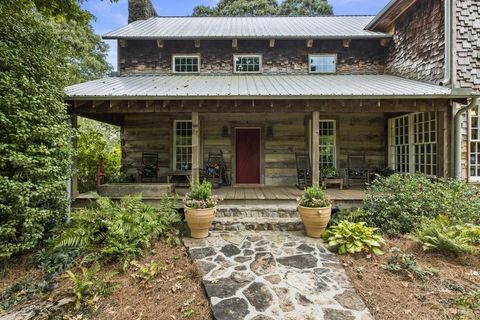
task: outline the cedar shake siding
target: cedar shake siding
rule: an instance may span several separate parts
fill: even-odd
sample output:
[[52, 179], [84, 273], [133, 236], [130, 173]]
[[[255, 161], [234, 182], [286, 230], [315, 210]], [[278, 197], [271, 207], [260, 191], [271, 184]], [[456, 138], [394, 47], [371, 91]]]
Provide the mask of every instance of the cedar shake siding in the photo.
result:
[[444, 11], [443, 0], [421, 0], [415, 4], [396, 21], [393, 39], [388, 51], [386, 62], [386, 73], [392, 74], [408, 78], [433, 83], [438, 83], [443, 79], [444, 57]]
[[238, 54], [262, 54], [262, 68], [263, 74], [308, 74], [308, 54], [337, 54], [337, 74], [384, 74], [386, 48], [382, 47], [378, 39], [372, 40], [359, 39], [361, 40], [352, 40], [348, 48], [343, 47], [342, 40], [315, 40], [312, 48], [307, 48], [306, 40], [277, 40], [274, 47], [270, 49], [268, 40], [238, 40], [238, 50], [232, 47], [232, 41], [225, 41], [221, 40], [200, 42], [200, 48], [195, 48], [194, 41], [164, 41], [164, 48], [157, 48], [157, 41], [137, 40], [129, 40], [126, 47], [119, 47], [119, 65], [121, 74], [145, 73], [172, 74], [172, 54], [200, 54], [201, 65], [200, 74], [233, 74], [233, 55]]

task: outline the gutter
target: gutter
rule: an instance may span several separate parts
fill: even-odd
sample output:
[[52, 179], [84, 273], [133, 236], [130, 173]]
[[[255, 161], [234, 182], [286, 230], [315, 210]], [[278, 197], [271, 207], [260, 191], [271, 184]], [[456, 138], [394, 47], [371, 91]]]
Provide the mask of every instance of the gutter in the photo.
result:
[[440, 85], [445, 86], [450, 85], [452, 81], [452, 9], [453, 11], [452, 4], [452, 0], [445, 0], [445, 31], [444, 38], [445, 36], [444, 46], [445, 56], [444, 79], [440, 81]]
[[472, 98], [469, 104], [464, 106], [456, 112], [454, 119], [454, 175], [455, 179], [460, 180], [462, 179], [461, 152], [462, 136], [461, 130], [462, 122], [462, 116], [465, 112], [470, 110], [477, 105], [478, 97], [472, 97]]

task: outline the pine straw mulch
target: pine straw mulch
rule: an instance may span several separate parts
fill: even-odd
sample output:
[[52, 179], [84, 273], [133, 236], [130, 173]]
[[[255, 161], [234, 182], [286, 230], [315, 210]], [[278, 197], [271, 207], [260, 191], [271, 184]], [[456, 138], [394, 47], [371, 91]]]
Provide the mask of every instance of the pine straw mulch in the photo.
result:
[[[457, 257], [425, 252], [418, 244], [413, 241], [403, 238], [397, 239], [388, 239], [384, 249], [385, 255], [377, 257], [368, 257], [364, 255], [348, 256], [340, 256], [343, 265], [359, 295], [363, 298], [376, 320], [403, 320], [407, 319], [424, 320], [432, 320], [453, 319], [455, 315], [455, 309], [451, 306], [451, 302], [460, 295], [460, 287], [467, 292], [472, 289], [480, 289], [480, 255], [472, 256]], [[404, 275], [391, 272], [382, 268], [382, 264], [386, 263], [391, 255], [389, 250], [394, 247], [398, 247], [405, 253], [412, 253], [416, 255], [418, 265], [425, 268], [430, 267], [437, 269], [438, 274], [427, 280], [416, 280]]]
[[[184, 246], [173, 246], [157, 240], [138, 261], [141, 265], [155, 261], [162, 266], [166, 266], [166, 270], [162, 270], [157, 277], [143, 285], [131, 276], [136, 272], [136, 267], [130, 266], [127, 270], [116, 275], [112, 280], [120, 285], [109, 297], [97, 299], [91, 307], [92, 312], [84, 317], [72, 316], [67, 316], [67, 319], [74, 319], [143, 320], [153, 319], [178, 320], [186, 319], [195, 320], [207, 320], [212, 319], [210, 306], [201, 283], [201, 277], [192, 261], [189, 257]], [[11, 259], [0, 278], [0, 292], [9, 287], [20, 278], [27, 278], [37, 282], [44, 277], [43, 272], [31, 266], [32, 252]], [[34, 301], [57, 301], [65, 297], [73, 297], [69, 281], [64, 277], [58, 277], [58, 288], [46, 296], [38, 296], [14, 307], [10, 311], [22, 309], [24, 305], [35, 303]], [[120, 264], [108, 264], [102, 267], [101, 272], [109, 270], [118, 270]], [[75, 313], [71, 306], [66, 310], [66, 315]], [[79, 269], [73, 269], [79, 274]]]

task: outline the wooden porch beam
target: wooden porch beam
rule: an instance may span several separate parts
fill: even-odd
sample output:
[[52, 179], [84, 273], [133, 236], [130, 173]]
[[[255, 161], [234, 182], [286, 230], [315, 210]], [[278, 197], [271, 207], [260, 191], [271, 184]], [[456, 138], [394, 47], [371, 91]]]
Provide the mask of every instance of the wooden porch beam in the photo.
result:
[[192, 177], [190, 182], [195, 183], [199, 182], [200, 176], [200, 128], [199, 113], [195, 111], [192, 114]]
[[320, 179], [319, 156], [319, 122], [320, 120], [318, 111], [313, 111], [312, 114], [312, 148], [311, 152], [312, 164], [311, 163], [312, 171], [312, 186], [320, 186]]

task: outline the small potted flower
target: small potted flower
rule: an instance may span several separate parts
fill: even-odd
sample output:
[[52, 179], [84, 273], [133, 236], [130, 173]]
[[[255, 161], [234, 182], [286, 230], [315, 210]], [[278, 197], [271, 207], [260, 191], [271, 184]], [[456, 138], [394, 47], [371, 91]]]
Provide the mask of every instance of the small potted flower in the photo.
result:
[[220, 200], [217, 196], [212, 194], [212, 184], [205, 180], [201, 183], [196, 183], [192, 184], [190, 192], [186, 194], [183, 200], [185, 212], [185, 218], [190, 229], [192, 238], [196, 238], [198, 239], [207, 237], [211, 225], [213, 221], [216, 209], [216, 206]]
[[305, 189], [304, 193], [299, 200], [298, 210], [306, 230], [307, 236], [314, 238], [319, 238], [326, 228], [331, 216], [331, 210], [332, 206], [330, 201], [324, 191], [319, 186], [313, 186]]
[[339, 172], [335, 167], [331, 166], [326, 166], [321, 169], [320, 172], [322, 179], [323, 186], [326, 188], [328, 185], [335, 184], [340, 185], [340, 189], [343, 189], [343, 180]]

